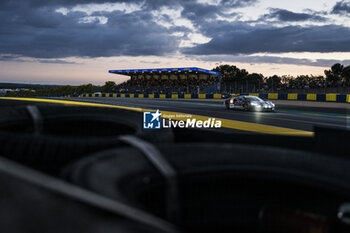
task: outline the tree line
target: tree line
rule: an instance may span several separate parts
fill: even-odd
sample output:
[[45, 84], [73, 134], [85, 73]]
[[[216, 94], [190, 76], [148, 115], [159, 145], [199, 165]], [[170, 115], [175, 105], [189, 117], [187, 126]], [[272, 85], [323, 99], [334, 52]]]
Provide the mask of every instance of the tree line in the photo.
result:
[[[262, 74], [254, 73], [249, 74], [245, 69], [239, 69], [238, 67], [230, 65], [220, 65], [213, 69], [221, 74], [222, 78], [222, 85], [224, 89], [228, 87], [238, 90], [242, 87], [248, 91], [253, 85], [257, 91], [266, 90], [270, 90], [293, 89], [316, 88], [346, 86], [350, 86], [350, 65], [346, 67], [340, 63], [336, 63], [328, 69], [324, 71], [324, 75], [300, 75], [296, 77], [286, 75], [280, 76], [276, 75], [264, 77]], [[245, 88], [246, 84], [248, 88]]]
[[113, 81], [107, 81], [104, 85], [100, 86], [99, 85], [87, 84], [76, 86], [66, 85], [54, 88], [49, 88], [34, 90], [21, 90], [17, 92], [13, 91], [7, 93], [7, 96], [46, 96], [50, 97], [67, 96], [78, 96], [85, 93], [106, 92], [104, 93], [113, 92], [115, 86], [117, 84]]

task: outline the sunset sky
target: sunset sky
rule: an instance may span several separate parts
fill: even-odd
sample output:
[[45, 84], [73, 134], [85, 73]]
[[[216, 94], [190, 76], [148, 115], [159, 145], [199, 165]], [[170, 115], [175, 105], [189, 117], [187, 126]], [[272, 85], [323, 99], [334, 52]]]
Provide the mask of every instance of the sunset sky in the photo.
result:
[[0, 0], [0, 82], [13, 82], [55, 84], [81, 84], [86, 83], [101, 84], [109, 80], [120, 82], [126, 78], [107, 73], [109, 69], [184, 67], [198, 67], [211, 69], [221, 64], [232, 64], [251, 72], [261, 73], [266, 76], [274, 74], [282, 75], [321, 74], [334, 63], [339, 62], [345, 65], [350, 65], [350, 1], [316, 0], [159, 0], [112, 0], [108, 2], [100, 0]]

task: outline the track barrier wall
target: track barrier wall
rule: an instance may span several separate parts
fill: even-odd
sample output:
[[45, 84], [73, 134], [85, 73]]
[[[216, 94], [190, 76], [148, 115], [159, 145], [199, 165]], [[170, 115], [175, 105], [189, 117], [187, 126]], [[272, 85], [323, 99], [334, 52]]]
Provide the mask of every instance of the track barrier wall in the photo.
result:
[[[274, 100], [291, 100], [308, 101], [331, 102], [345, 102], [350, 103], [350, 94], [323, 94], [307, 93], [309, 94], [301, 93], [287, 93], [289, 94], [283, 93], [244, 93], [247, 95], [257, 96], [263, 99]], [[219, 94], [129, 94], [103, 93], [101, 94], [82, 94], [81, 97], [99, 97], [122, 98], [133, 98], [166, 99], [226, 99], [226, 98], [239, 96], [241, 94], [233, 94], [229, 95]]]

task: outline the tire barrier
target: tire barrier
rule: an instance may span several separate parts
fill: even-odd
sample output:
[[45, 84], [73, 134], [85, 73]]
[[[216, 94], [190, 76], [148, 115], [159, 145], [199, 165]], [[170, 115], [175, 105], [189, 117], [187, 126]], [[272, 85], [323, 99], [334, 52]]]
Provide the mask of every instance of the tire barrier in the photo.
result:
[[[263, 99], [278, 100], [291, 100], [310, 101], [345, 102], [350, 103], [350, 94], [331, 94], [301, 93], [242, 93], [242, 94], [251, 95], [259, 97]], [[137, 98], [160, 99], [225, 99], [231, 97], [235, 97], [241, 94], [180, 94], [131, 94], [109, 93], [102, 93], [100, 94], [82, 94], [81, 97], [100, 97], [123, 98]]]
[[[138, 146], [132, 146], [104, 151], [86, 157], [66, 167], [62, 174], [63, 179], [82, 187], [149, 212], [174, 223], [174, 219], [168, 219], [168, 209], [177, 206], [180, 213], [177, 220], [179, 225], [187, 232], [295, 232], [288, 229], [277, 229], [272, 226], [265, 226], [257, 216], [262, 213], [266, 206], [277, 206], [282, 209], [289, 208], [293, 210], [304, 209], [312, 209], [315, 205], [319, 208], [338, 208], [339, 204], [346, 200], [350, 192], [350, 176], [347, 172], [350, 163], [333, 156], [323, 156], [319, 154], [260, 146], [214, 143], [193, 143], [191, 144], [158, 144], [147, 152]], [[150, 160], [148, 153], [155, 153], [163, 157], [159, 160], [164, 160], [175, 170], [177, 182], [177, 197], [169, 205], [169, 195], [167, 179], [159, 167]], [[332, 200], [339, 200], [334, 203], [326, 202], [327, 195], [333, 195]], [[266, 231], [260, 231], [262, 227], [267, 227]], [[314, 208], [314, 215], [320, 214]], [[338, 190], [331, 194], [328, 190]], [[322, 205], [318, 203], [327, 203], [330, 205]]]
[[106, 148], [118, 147], [121, 143], [117, 139], [122, 135], [134, 135], [152, 142], [168, 142], [173, 140], [173, 132], [167, 128], [155, 131], [142, 129], [142, 113], [120, 109], [69, 106], [46, 105], [38, 106], [2, 107], [0, 114], [0, 153], [1, 155], [39, 170], [54, 174], [64, 165], [84, 155]]

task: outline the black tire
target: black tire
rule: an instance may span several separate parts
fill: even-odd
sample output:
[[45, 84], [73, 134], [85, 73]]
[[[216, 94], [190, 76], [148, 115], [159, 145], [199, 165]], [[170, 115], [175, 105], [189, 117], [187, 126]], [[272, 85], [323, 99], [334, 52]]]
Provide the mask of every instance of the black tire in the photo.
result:
[[[180, 196], [180, 203], [176, 203], [182, 210], [181, 223], [187, 232], [258, 232], [259, 224], [257, 217], [263, 206], [278, 205], [284, 208], [300, 209], [312, 209], [318, 214], [318, 210], [328, 213], [335, 209], [342, 203], [350, 200], [350, 175], [347, 171], [350, 163], [342, 160], [310, 153], [257, 146], [232, 144], [212, 144], [158, 145], [159, 149], [178, 173]], [[92, 155], [72, 164], [65, 169], [62, 176], [67, 180], [88, 189], [148, 211], [165, 219], [165, 182], [163, 177], [137, 149], [131, 148], [121, 148]]]
[[171, 130], [167, 130], [147, 131], [142, 129], [142, 113], [119, 109], [96, 108], [90, 107], [70, 107], [54, 105], [54, 106], [43, 105], [37, 107], [42, 117], [42, 128], [38, 134], [35, 129], [32, 118], [27, 110], [26, 106], [2, 108], [0, 114], [0, 155], [48, 173], [55, 174], [66, 164], [84, 155], [108, 148], [116, 147], [121, 144], [117, 138], [122, 135], [135, 135], [151, 142], [168, 142], [173, 140], [173, 135]]

